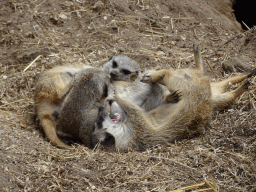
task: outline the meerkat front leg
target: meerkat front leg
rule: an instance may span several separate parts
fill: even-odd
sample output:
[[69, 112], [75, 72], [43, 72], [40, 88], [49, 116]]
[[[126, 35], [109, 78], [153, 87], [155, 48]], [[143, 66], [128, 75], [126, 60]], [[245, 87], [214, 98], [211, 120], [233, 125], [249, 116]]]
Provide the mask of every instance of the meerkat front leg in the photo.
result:
[[134, 114], [135, 116], [137, 115], [141, 115], [139, 114], [143, 113], [143, 110], [138, 106], [130, 100], [126, 98], [122, 98], [116, 91], [115, 94], [114, 98], [117, 104], [121, 107], [125, 109], [129, 115]]
[[165, 82], [163, 81], [166, 76], [171, 76], [172, 73], [173, 72], [167, 69], [162, 69], [164, 70], [154, 71], [150, 71], [145, 73], [141, 80], [141, 82], [146, 83], [157, 83], [165, 85]]

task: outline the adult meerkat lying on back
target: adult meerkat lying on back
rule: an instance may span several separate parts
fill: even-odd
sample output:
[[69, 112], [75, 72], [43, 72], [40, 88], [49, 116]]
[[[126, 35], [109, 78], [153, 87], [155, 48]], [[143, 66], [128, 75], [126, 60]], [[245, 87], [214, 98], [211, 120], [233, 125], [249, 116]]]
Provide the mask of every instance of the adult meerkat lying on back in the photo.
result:
[[115, 102], [127, 112], [127, 118], [121, 121], [113, 122], [110, 118], [107, 110], [103, 107], [99, 109], [99, 116], [93, 136], [99, 141], [105, 141], [105, 135], [110, 134], [115, 138], [115, 148], [122, 150], [126, 150], [131, 148], [136, 149], [143, 149], [158, 144], [175, 141], [184, 138], [190, 138], [203, 132], [205, 127], [209, 122], [211, 115], [211, 91], [208, 77], [199, 77], [201, 78], [178, 75], [169, 70], [160, 70], [143, 76], [142, 81], [145, 83], [158, 83], [167, 87], [170, 91], [175, 90], [179, 90], [183, 96], [178, 103], [170, 103], [164, 104], [153, 110], [146, 112], [138, 106], [128, 99], [120, 97], [117, 92], [115, 96]]
[[[134, 103], [127, 99], [123, 99], [119, 94], [116, 97], [116, 102], [112, 101], [111, 104], [111, 112], [120, 114], [123, 113], [121, 117], [115, 119], [109, 117], [109, 115], [105, 108], [100, 108], [99, 117], [97, 121], [96, 128], [93, 135], [98, 141], [106, 143], [106, 135], [112, 134], [115, 139], [115, 147], [121, 150], [125, 150], [129, 148], [136, 148], [141, 149], [155, 144], [168, 142], [187, 137], [192, 137], [197, 133], [202, 133], [203, 131], [202, 124], [207, 124], [210, 117], [211, 109], [222, 109], [223, 107], [227, 107], [234, 102], [236, 98], [240, 96], [245, 91], [249, 85], [247, 81], [244, 81], [240, 87], [233, 91], [225, 93], [223, 93], [227, 86], [231, 83], [240, 82], [253, 75], [254, 75], [256, 70], [247, 75], [233, 77], [219, 82], [212, 82], [210, 85], [203, 75], [203, 69], [200, 51], [197, 47], [194, 47], [194, 52], [196, 65], [196, 69], [184, 69], [177, 71], [164, 70], [147, 72], [141, 80], [146, 83], [161, 83], [167, 86], [170, 92], [181, 88], [181, 93], [187, 96], [190, 91], [190, 97], [186, 97], [182, 96], [183, 100], [176, 104], [172, 104], [169, 102], [173, 102], [173, 94], [167, 94], [165, 98], [165, 104], [149, 112], [146, 112]], [[131, 89], [128, 93], [132, 94], [137, 89]], [[199, 98], [203, 95], [207, 95], [207, 98]], [[199, 104], [200, 100], [205, 104]], [[194, 85], [188, 86], [189, 82]], [[167, 81], [167, 77], [172, 77]], [[186, 109], [190, 109], [190, 114]], [[189, 129], [193, 126], [194, 130]], [[213, 92], [209, 91], [209, 87]], [[170, 125], [169, 129], [166, 128]], [[203, 82], [201, 86], [200, 82]], [[212, 101], [213, 105], [210, 104]]]

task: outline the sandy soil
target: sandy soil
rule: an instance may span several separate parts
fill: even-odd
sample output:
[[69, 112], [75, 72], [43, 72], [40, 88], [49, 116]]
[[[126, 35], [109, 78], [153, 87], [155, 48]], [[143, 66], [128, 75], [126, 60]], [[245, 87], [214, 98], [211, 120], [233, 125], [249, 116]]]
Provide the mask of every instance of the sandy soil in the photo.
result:
[[[188, 186], [211, 181], [211, 185], [221, 191], [256, 191], [256, 144], [255, 79], [251, 79], [251, 90], [240, 97], [236, 105], [225, 111], [214, 115], [210, 126], [207, 130], [206, 134], [194, 139], [186, 140], [164, 146], [156, 146], [143, 152], [132, 151], [127, 153], [108, 153], [98, 149], [91, 150], [76, 143], [77, 150], [73, 152], [58, 149], [50, 145], [36, 122], [33, 97], [34, 93], [34, 85], [40, 72], [56, 65], [80, 62], [97, 67], [101, 67], [107, 59], [113, 55], [123, 54], [128, 56], [140, 63], [142, 69], [156, 68], [174, 68], [193, 67], [192, 44], [200, 45], [204, 62], [205, 73], [215, 80], [223, 79], [232, 76], [234, 72], [222, 66], [231, 63], [229, 59], [236, 59], [235, 72], [245, 73], [255, 67], [255, 45], [256, 41], [254, 28], [248, 31], [243, 31], [233, 12], [231, 0], [185, 0], [181, 1], [177, 0], [170, 1], [166, 0], [155, 1], [151, 0], [126, 1], [116, 0], [94, 1], [76, 0], [71, 1], [49, 0], [44, 1], [20, 0], [1, 0], [0, 5], [0, 140], [0, 191], [168, 191]], [[36, 59], [35, 63], [24, 72], [25, 68]], [[206, 189], [210, 186], [204, 185], [195, 189]], [[212, 71], [207, 64], [206, 59], [213, 69]]]

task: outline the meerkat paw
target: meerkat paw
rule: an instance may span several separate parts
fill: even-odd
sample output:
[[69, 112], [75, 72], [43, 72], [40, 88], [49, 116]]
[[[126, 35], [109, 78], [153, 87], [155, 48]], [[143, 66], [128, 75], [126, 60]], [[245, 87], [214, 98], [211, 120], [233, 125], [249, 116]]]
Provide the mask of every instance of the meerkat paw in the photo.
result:
[[193, 50], [195, 55], [200, 53], [200, 51], [199, 47], [193, 44]]
[[152, 77], [149, 75], [146, 74], [142, 77], [141, 82], [146, 83], [151, 83], [152, 81]]
[[160, 76], [159, 79], [157, 74], [159, 73], [156, 71], [148, 71], [150, 72], [146, 72], [143, 76], [141, 80], [141, 82], [146, 83], [154, 83], [158, 81], [158, 80], [162, 78]]
[[170, 103], [176, 103], [180, 101], [181, 99], [181, 95], [182, 97], [181, 92], [179, 92], [177, 91], [179, 90], [175, 91], [171, 93], [164, 98], [164, 103], [167, 103], [165, 104]]

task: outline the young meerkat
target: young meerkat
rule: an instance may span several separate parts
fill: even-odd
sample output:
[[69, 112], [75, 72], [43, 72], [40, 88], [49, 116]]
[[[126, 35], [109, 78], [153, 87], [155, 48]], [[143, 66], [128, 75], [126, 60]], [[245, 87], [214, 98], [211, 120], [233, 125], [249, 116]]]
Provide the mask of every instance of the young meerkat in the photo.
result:
[[151, 111], [146, 112], [133, 102], [126, 98], [122, 98], [117, 92], [115, 95], [115, 102], [126, 111], [127, 115], [125, 119], [119, 119], [115, 122], [110, 118], [107, 110], [103, 107], [99, 109], [99, 115], [93, 135], [95, 139], [101, 142], [105, 142], [105, 135], [112, 135], [115, 139], [115, 148], [119, 150], [135, 149], [140, 150], [158, 144], [175, 141], [180, 139], [193, 137], [204, 132], [204, 128], [209, 122], [211, 115], [211, 91], [208, 77], [201, 77], [185, 78], [169, 70], [159, 70], [161, 71], [152, 72], [142, 77], [142, 82], [147, 83], [158, 83], [164, 85], [170, 90], [178, 90], [182, 93], [181, 100], [176, 103], [170, 103], [164, 104]]
[[118, 55], [119, 56], [114, 56], [110, 59], [106, 63], [103, 68], [106, 73], [110, 74], [112, 82], [114, 89], [118, 90], [120, 96], [128, 98], [143, 109], [147, 111], [154, 109], [162, 104], [164, 95], [169, 94], [168, 89], [164, 86], [154, 83], [147, 84], [140, 82], [141, 72], [139, 64], [135, 61], [126, 56]]
[[62, 103], [66, 95], [70, 89], [72, 85], [73, 79], [76, 73], [83, 69], [88, 69], [92, 67], [81, 65], [70, 65], [68, 66], [58, 66], [46, 71], [41, 73], [35, 87], [35, 108], [38, 120], [46, 136], [51, 143], [52, 144], [60, 148], [67, 149], [71, 149], [71, 147], [63, 143], [58, 137], [56, 133], [56, 120], [55, 116], [56, 112]]
[[94, 129], [94, 125], [98, 116], [98, 111], [99, 107], [103, 106], [106, 98], [111, 90], [112, 90], [110, 82], [110, 76], [101, 70], [94, 68], [89, 69], [84, 69], [80, 71], [75, 75], [72, 86], [69, 92], [61, 105], [59, 112], [57, 124], [57, 128], [62, 131], [66, 133], [70, 134], [76, 138], [80, 139], [85, 146], [89, 147], [93, 147], [91, 139], [91, 135]]

